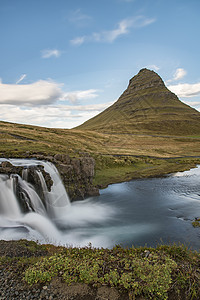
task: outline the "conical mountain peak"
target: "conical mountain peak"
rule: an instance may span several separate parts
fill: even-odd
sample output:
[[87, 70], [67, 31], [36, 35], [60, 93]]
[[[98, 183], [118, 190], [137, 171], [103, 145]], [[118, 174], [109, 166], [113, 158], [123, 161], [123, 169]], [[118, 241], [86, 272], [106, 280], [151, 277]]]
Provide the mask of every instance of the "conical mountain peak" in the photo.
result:
[[145, 68], [143, 69], [141, 69], [138, 74], [131, 79], [130, 79], [128, 87], [126, 91], [130, 93], [140, 90], [149, 88], [154, 87], [164, 86], [164, 82], [163, 81], [159, 75], [153, 71], [152, 71]]
[[145, 91], [148, 89], [150, 93], [151, 92], [153, 91], [149, 90], [149, 89], [156, 88], [164, 88], [166, 92], [166, 88], [164, 83], [161, 77], [155, 72], [151, 70], [144, 68], [145, 69], [141, 69], [138, 74], [133, 77], [129, 80], [129, 84], [126, 90], [124, 91], [123, 96], [125, 96], [131, 94], [136, 93], [139, 91]]
[[200, 134], [200, 113], [194, 109], [180, 101], [176, 95], [167, 89], [161, 77], [156, 72], [146, 69], [141, 69], [138, 74], [131, 78], [127, 88], [114, 104], [101, 113], [78, 127], [80, 129], [94, 130], [102, 132], [113, 133], [148, 133], [181, 135], [194, 134]]

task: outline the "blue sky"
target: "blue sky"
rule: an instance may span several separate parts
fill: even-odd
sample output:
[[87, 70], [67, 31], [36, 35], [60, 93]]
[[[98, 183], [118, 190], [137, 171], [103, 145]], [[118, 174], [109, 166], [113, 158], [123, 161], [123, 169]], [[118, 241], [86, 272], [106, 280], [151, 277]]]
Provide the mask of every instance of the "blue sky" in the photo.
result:
[[200, 0], [194, 0], [30, 0], [0, 0], [0, 120], [50, 127], [67, 128], [72, 128], [82, 123], [100, 112], [117, 100], [128, 84], [129, 79], [135, 75], [142, 68], [146, 67], [155, 71], [162, 77], [169, 89], [176, 93], [182, 101], [199, 110], [200, 106], [200, 41], [199, 37], [200, 21]]

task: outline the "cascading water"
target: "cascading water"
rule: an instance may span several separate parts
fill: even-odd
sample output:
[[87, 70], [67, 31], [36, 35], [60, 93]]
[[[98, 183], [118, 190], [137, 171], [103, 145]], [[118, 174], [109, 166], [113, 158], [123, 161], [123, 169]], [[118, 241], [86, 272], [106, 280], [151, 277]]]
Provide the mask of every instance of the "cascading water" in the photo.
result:
[[[8, 159], [9, 162], [14, 166], [23, 168], [21, 176], [18, 174], [11, 174], [10, 176], [6, 174], [0, 174], [0, 239], [8, 240], [13, 239], [19, 239], [23, 238], [31, 240], [36, 240], [42, 243], [48, 242], [56, 244], [85, 245], [90, 242], [98, 246], [102, 246], [102, 242], [98, 245], [94, 236], [93, 230], [90, 226], [94, 224], [98, 225], [107, 219], [110, 215], [108, 207], [90, 200], [90, 199], [71, 204], [58, 172], [55, 166], [49, 162], [25, 159]], [[53, 182], [51, 187], [51, 191], [48, 190], [45, 179], [41, 170], [38, 166], [43, 166], [45, 171], [49, 174]], [[38, 179], [40, 192], [37, 189], [33, 184], [29, 182], [29, 175], [30, 169]], [[0, 159], [0, 165], [3, 161], [7, 161], [6, 159]]]
[[[91, 242], [94, 247], [111, 247], [116, 244], [120, 244], [126, 247], [134, 245], [139, 246], [145, 245], [154, 246], [162, 241], [166, 243], [180, 242], [199, 250], [200, 246], [200, 233], [198, 228], [193, 228], [191, 223], [194, 217], [200, 217], [200, 189], [199, 185], [200, 167], [164, 178], [142, 179], [124, 183], [111, 185], [106, 189], [102, 190], [100, 196], [70, 203], [56, 167], [51, 163], [34, 160], [22, 159], [9, 159], [6, 164], [6, 159], [0, 159], [0, 167], [4, 166], [2, 170], [8, 170], [10, 161], [11, 164], [9, 175], [0, 173], [0, 240], [13, 240], [23, 239], [39, 241], [41, 243], [52, 243], [57, 245], [84, 246]], [[49, 192], [49, 175], [53, 182]], [[12, 169], [12, 165], [18, 166]], [[10, 174], [12, 172], [18, 174]]]
[[0, 175], [0, 214], [4, 216], [12, 218], [12, 217], [16, 218], [20, 216], [20, 208], [15, 195], [14, 190], [15, 188], [13, 183], [14, 179], [15, 178], [11, 177], [10, 178], [6, 175]]

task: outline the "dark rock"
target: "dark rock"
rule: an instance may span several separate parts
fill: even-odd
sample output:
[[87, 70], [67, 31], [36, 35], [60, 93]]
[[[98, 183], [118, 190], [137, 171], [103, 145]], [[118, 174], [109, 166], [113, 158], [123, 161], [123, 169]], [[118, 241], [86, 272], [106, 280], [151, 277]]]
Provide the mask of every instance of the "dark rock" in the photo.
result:
[[81, 159], [81, 169], [84, 174], [84, 176], [85, 176], [91, 179], [93, 178], [95, 174], [94, 175], [95, 160], [93, 158], [89, 157], [85, 157]]
[[73, 166], [71, 165], [59, 164], [59, 169], [61, 177], [62, 176], [72, 176], [73, 174]]
[[8, 161], [5, 161], [1, 163], [0, 166], [0, 173], [5, 174], [11, 175], [12, 174], [19, 174], [21, 177], [23, 168], [24, 167], [14, 166]]
[[[88, 153], [81, 153], [82, 157], [71, 158], [70, 160], [69, 156], [60, 154], [56, 154], [54, 157], [56, 161], [56, 165], [57, 167], [69, 196], [72, 201], [77, 200], [83, 199], [88, 196], [95, 196], [100, 194], [98, 188], [94, 187], [93, 183], [93, 179], [95, 174], [95, 160], [91, 157], [90, 157]], [[85, 154], [87, 156], [82, 156]]]
[[78, 158], [73, 158], [71, 163], [76, 174], [76, 175], [80, 176], [81, 174], [81, 168], [80, 159]]
[[63, 164], [70, 164], [71, 161], [69, 156], [67, 155], [58, 153], [58, 154], [55, 155], [54, 158], [57, 162], [58, 161], [65, 163]]

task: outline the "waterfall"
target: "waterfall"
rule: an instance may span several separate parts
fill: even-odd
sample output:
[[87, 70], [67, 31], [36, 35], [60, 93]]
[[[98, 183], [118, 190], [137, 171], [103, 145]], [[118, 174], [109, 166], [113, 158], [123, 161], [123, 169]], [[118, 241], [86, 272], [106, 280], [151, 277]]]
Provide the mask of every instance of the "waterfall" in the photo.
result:
[[32, 185], [24, 180], [19, 176], [18, 181], [18, 183], [22, 191], [22, 195], [27, 205], [27, 207], [29, 211], [33, 211], [39, 214], [43, 215], [47, 215], [47, 213], [44, 205], [41, 199], [40, 198]]
[[59, 174], [56, 168], [53, 164], [45, 162], [43, 165], [45, 169], [50, 175], [53, 181], [53, 185], [51, 188], [51, 192], [48, 192], [47, 186], [41, 171], [36, 171], [37, 174], [40, 180], [44, 195], [48, 213], [54, 218], [58, 218], [62, 215], [65, 215], [69, 205], [70, 205], [70, 201], [64, 186], [62, 182]]
[[[21, 239], [34, 240], [43, 243], [52, 243], [57, 245], [82, 246], [88, 245], [89, 242], [96, 246], [107, 245], [108, 239], [102, 236], [101, 226], [106, 228], [106, 221], [112, 216], [114, 209], [111, 210], [106, 204], [101, 204], [96, 199], [90, 198], [83, 201], [77, 201], [71, 204], [59, 174], [53, 163], [30, 159], [9, 159], [0, 158], [0, 169], [2, 162], [8, 161], [14, 166], [17, 174], [0, 174], [0, 240], [16, 240]], [[49, 174], [53, 183], [50, 191], [44, 177], [43, 167], [45, 172]], [[13, 170], [11, 165], [10, 170]]]
[[[2, 228], [18, 227], [22, 225], [26, 225], [32, 229], [36, 230], [44, 237], [48, 239], [56, 239], [60, 234], [52, 220], [53, 219], [65, 214], [70, 206], [70, 202], [56, 167], [52, 163], [35, 160], [21, 159], [9, 159], [9, 162], [14, 166], [23, 166], [24, 168], [21, 178], [18, 174], [4, 175], [0, 175], [0, 224]], [[34, 185], [28, 182], [29, 174], [29, 168], [39, 166], [37, 165], [43, 166], [45, 171], [49, 174], [53, 181], [53, 184], [49, 192], [42, 172], [38, 169], [34, 168], [35, 175], [38, 176], [43, 196], [44, 194], [44, 199], [40, 198], [39, 194]], [[4, 159], [0, 159], [0, 164], [6, 160]], [[12, 226], [8, 223], [11, 222]], [[1, 223], [4, 223], [3, 227]]]
[[14, 179], [13, 177], [9, 178], [9, 176], [5, 175], [0, 175], [0, 215], [1, 215], [12, 218], [17, 218], [21, 215], [20, 208], [19, 203], [18, 205], [17, 199], [14, 192], [15, 187], [14, 186], [14, 182], [13, 184]]

